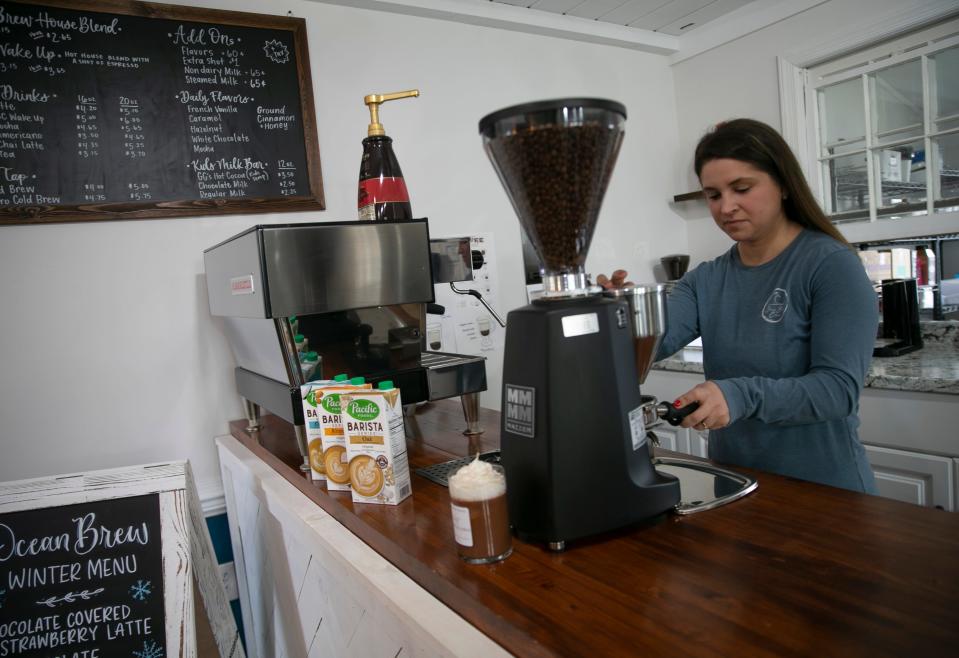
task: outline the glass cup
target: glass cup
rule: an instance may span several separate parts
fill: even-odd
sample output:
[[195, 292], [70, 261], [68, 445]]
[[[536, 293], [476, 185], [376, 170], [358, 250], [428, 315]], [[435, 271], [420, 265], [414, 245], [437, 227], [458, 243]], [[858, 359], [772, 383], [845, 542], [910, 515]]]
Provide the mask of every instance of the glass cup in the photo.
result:
[[441, 348], [442, 330], [441, 325], [429, 325], [427, 328], [427, 341], [430, 349], [436, 351]]
[[479, 317], [477, 320], [477, 324], [481, 335], [486, 336], [490, 334], [491, 326], [490, 319], [486, 317]]
[[501, 466], [482, 462], [478, 459], [457, 471], [449, 480], [449, 485], [455, 542], [460, 556], [465, 562], [472, 564], [486, 564], [503, 560], [512, 553], [512, 540], [508, 516], [505, 473]]

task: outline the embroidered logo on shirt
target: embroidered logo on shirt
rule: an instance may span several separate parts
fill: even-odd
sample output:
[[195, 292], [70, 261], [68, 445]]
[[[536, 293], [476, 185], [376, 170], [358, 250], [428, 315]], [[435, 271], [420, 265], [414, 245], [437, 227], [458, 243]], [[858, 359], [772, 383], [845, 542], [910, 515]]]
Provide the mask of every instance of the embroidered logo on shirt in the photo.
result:
[[777, 287], [770, 295], [766, 301], [762, 310], [762, 318], [769, 323], [777, 323], [781, 322], [785, 315], [788, 305], [788, 294], [786, 290]]

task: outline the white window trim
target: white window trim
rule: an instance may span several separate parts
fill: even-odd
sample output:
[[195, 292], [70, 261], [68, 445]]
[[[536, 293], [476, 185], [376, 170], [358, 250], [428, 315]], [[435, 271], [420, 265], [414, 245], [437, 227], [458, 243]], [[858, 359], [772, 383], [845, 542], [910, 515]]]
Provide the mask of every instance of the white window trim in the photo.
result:
[[[779, 83], [782, 135], [796, 155], [814, 193], [821, 202], [823, 193], [814, 150], [811, 146], [810, 135], [817, 135], [816, 112], [807, 111], [815, 106], [814, 92], [807, 83], [806, 69], [816, 64], [865, 48], [872, 44], [957, 16], [956, 0], [912, 0], [901, 2], [897, 8], [863, 21], [855, 26], [846, 26], [802, 48], [785, 52], [778, 56]], [[933, 216], [915, 217], [907, 221], [868, 221], [845, 223], [837, 226], [850, 241], [882, 239], [954, 232], [959, 228], [959, 213], [938, 213]]]

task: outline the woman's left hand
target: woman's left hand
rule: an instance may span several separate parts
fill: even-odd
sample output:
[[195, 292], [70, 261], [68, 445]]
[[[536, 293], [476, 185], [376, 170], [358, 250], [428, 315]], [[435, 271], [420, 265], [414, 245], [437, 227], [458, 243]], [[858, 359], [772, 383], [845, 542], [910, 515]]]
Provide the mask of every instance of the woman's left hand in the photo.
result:
[[628, 275], [626, 271], [621, 269], [617, 269], [612, 274], [611, 278], [606, 276], [605, 274], [599, 274], [596, 278], [596, 284], [607, 290], [612, 289], [621, 288], [625, 286], [631, 286], [636, 285], [632, 282], [626, 280]]
[[678, 409], [694, 402], [699, 402], [699, 408], [684, 419], [681, 423], [681, 427], [694, 428], [701, 431], [719, 429], [727, 426], [730, 422], [729, 410], [724, 396], [720, 388], [712, 381], [707, 381], [696, 386], [679, 397], [674, 404]]

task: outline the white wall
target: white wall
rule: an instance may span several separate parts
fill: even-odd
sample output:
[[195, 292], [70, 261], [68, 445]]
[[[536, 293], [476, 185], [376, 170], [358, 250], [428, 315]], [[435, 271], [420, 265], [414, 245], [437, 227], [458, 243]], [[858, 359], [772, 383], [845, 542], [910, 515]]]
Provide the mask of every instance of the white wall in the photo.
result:
[[[869, 28], [883, 16], [904, 14], [904, 4], [916, 6], [935, 4], [935, 0], [832, 0], [719, 47], [673, 65], [679, 135], [679, 154], [676, 186], [685, 192], [699, 189], [692, 168], [692, 159], [696, 143], [709, 127], [719, 121], [739, 117], [755, 118], [781, 130], [777, 56], [807, 49], [813, 44], [823, 44], [825, 49], [846, 40], [851, 33]], [[715, 226], [704, 203], [695, 201], [676, 204], [677, 211], [686, 216], [692, 265], [715, 257], [730, 247], [733, 242]], [[847, 238], [856, 241], [902, 235], [906, 227], [883, 222], [872, 224], [859, 222], [840, 226]], [[919, 234], [958, 230], [957, 220], [953, 217], [942, 221], [923, 221]]]
[[[182, 3], [243, 11], [291, 13], [307, 20], [327, 212], [311, 213], [0, 227], [0, 437], [3, 441], [0, 480], [189, 457], [205, 493], [215, 492], [218, 479], [212, 437], [227, 432], [227, 421], [243, 414], [232, 380], [233, 359], [217, 321], [209, 315], [203, 277], [202, 250], [254, 224], [353, 219], [361, 143], [368, 120], [363, 95], [418, 87], [421, 98], [384, 105], [382, 119], [404, 170], [416, 215], [429, 216], [433, 236], [487, 232], [495, 234], [503, 311], [525, 304], [518, 223], [482, 149], [476, 125], [482, 115], [512, 103], [569, 95], [609, 97], [623, 102], [630, 112], [626, 140], [608, 192], [588, 265], [593, 272], [627, 266], [637, 280], [649, 280], [658, 256], [686, 249], [686, 225], [666, 203], [675, 190], [676, 114], [671, 71], [664, 57], [611, 47], [300, 1], [212, 1]], [[482, 404], [498, 406], [501, 364], [490, 362], [490, 390]], [[687, 126], [700, 118], [686, 114]]]

